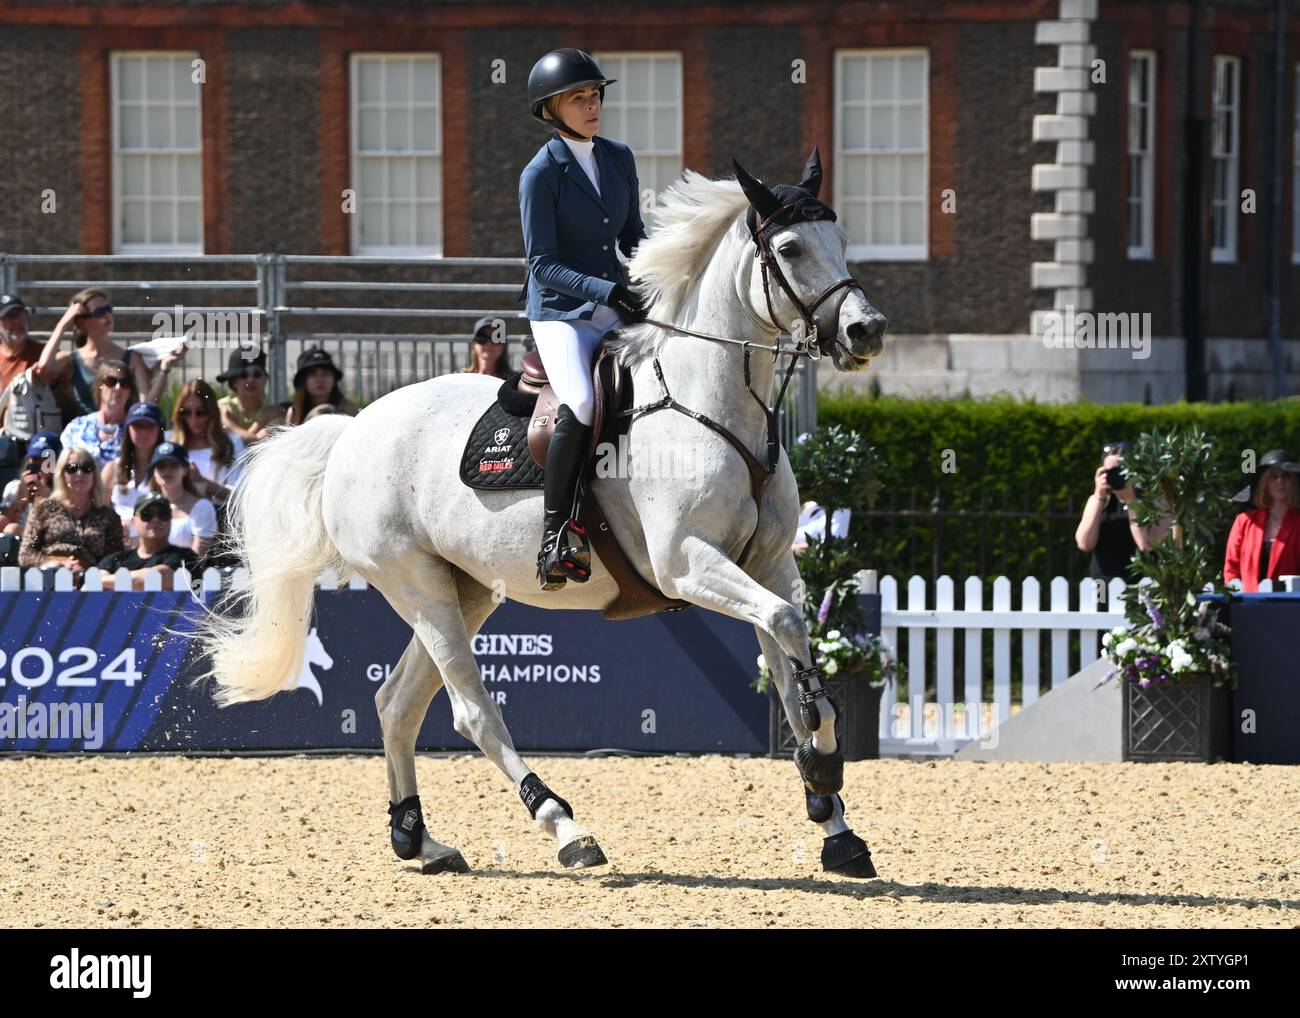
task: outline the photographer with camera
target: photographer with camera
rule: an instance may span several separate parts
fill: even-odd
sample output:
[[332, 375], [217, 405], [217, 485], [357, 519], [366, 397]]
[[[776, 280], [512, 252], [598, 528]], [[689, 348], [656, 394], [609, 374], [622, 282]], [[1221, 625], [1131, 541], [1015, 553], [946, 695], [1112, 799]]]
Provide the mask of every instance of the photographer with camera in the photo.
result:
[[1112, 578], [1122, 578], [1127, 584], [1137, 581], [1130, 564], [1134, 551], [1148, 552], [1168, 534], [1170, 521], [1166, 518], [1156, 526], [1144, 529], [1137, 525], [1131, 505], [1136, 493], [1125, 476], [1122, 465], [1124, 454], [1129, 450], [1129, 442], [1122, 441], [1104, 445], [1101, 464], [1094, 473], [1094, 491], [1087, 502], [1075, 535], [1077, 548], [1085, 552], [1093, 552], [1089, 576], [1108, 584]]

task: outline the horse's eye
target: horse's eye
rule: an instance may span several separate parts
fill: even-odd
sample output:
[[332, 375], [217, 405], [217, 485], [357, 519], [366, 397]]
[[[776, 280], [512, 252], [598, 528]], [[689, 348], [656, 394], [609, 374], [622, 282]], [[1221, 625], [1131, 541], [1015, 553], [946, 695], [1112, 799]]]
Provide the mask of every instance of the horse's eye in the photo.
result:
[[799, 256], [801, 249], [799, 243], [794, 240], [782, 245], [778, 250], [781, 255], [788, 258], [793, 258]]

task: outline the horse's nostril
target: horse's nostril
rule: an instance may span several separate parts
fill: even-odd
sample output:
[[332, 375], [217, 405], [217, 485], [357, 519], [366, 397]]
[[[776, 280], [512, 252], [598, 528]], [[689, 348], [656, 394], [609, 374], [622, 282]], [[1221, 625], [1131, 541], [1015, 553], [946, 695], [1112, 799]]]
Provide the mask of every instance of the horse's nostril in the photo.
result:
[[869, 355], [874, 356], [880, 353], [883, 348], [883, 339], [887, 323], [883, 316], [876, 314], [864, 320], [852, 323], [846, 330], [850, 339], [856, 348], [865, 350]]

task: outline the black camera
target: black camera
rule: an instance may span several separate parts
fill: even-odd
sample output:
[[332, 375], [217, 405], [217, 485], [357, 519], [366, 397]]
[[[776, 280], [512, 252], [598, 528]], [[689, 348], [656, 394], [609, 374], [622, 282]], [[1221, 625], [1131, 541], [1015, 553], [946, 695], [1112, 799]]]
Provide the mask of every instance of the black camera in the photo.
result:
[[1112, 492], [1118, 492], [1124, 489], [1128, 483], [1122, 466], [1118, 465], [1107, 469], [1105, 473], [1107, 484]]

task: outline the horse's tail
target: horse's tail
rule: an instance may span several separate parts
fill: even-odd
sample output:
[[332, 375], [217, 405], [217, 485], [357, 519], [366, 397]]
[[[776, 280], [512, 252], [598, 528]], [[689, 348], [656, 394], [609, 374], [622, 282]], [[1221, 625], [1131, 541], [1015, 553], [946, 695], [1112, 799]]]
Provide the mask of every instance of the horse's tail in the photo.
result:
[[342, 583], [351, 572], [326, 532], [322, 507], [322, 485], [331, 451], [352, 418], [330, 414], [292, 428], [279, 429], [247, 450], [243, 473], [228, 502], [229, 548], [244, 563], [249, 578], [228, 593], [216, 611], [207, 614], [199, 623], [197, 636], [211, 656], [211, 667], [200, 677], [213, 676], [219, 686], [214, 696], [220, 705], [266, 698], [290, 683], [300, 671], [313, 608], [316, 577], [322, 570], [333, 569]]

